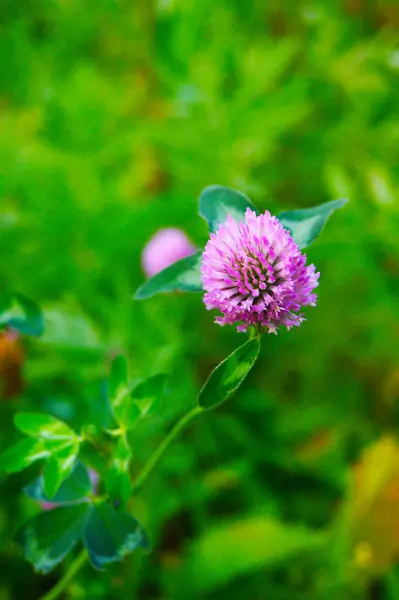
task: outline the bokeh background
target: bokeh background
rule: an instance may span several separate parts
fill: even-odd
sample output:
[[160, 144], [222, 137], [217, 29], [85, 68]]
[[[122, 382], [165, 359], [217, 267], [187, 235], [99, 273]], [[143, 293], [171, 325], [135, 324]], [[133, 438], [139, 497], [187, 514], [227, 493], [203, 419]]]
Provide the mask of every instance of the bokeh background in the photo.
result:
[[[307, 254], [321, 272], [318, 307], [308, 311], [308, 321], [299, 329], [263, 338], [261, 359], [241, 390], [227, 405], [198, 419], [167, 454], [159, 470], [130, 509], [148, 528], [155, 549], [148, 557], [136, 554], [102, 574], [86, 567], [72, 584], [65, 598], [214, 599], [294, 600], [399, 599], [399, 448], [394, 440], [399, 426], [399, 247], [397, 78], [399, 67], [398, 35], [399, 9], [395, 0], [263, 1], [215, 0], [2, 0], [0, 4], [0, 186], [1, 286], [17, 289], [36, 299], [46, 312], [46, 334], [39, 340], [0, 338], [1, 449], [16, 438], [11, 419], [16, 410], [47, 410], [77, 426], [104, 420], [105, 382], [111, 358], [120, 351], [128, 353], [135, 378], [166, 370], [171, 375], [161, 415], [147, 421], [135, 434], [135, 473], [175, 420], [195, 403], [195, 396], [211, 369], [245, 339], [244, 334], [214, 325], [198, 294], [170, 294], [135, 303], [131, 294], [146, 279], [140, 265], [142, 248], [160, 227], [181, 227], [198, 248], [207, 242], [207, 227], [197, 215], [197, 198], [202, 188], [214, 182], [244, 191], [262, 209], [279, 210], [307, 207], [343, 196], [352, 201], [334, 216]], [[41, 508], [18, 492], [31, 476], [29, 472], [0, 481], [0, 600], [36, 599], [61, 576], [64, 566], [45, 578], [34, 574], [11, 541], [18, 525]]]

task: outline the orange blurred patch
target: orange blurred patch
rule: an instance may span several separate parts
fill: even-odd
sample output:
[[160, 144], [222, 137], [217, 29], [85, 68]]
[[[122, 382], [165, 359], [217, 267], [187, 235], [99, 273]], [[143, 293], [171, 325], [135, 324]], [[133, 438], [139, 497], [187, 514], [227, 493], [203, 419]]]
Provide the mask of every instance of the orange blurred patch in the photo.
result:
[[18, 334], [3, 330], [0, 334], [0, 399], [6, 400], [14, 397], [20, 394], [23, 387], [22, 370], [22, 366], [25, 360], [25, 356], [21, 346]]
[[297, 451], [296, 458], [304, 463], [311, 462], [330, 452], [336, 441], [336, 432], [331, 429], [324, 428], [311, 436], [311, 438], [297, 447]]

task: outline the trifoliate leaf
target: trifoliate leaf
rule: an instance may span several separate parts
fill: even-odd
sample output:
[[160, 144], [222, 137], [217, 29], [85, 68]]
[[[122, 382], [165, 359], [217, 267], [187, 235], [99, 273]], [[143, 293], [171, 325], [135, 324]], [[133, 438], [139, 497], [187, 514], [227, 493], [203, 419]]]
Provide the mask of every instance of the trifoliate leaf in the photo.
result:
[[84, 530], [84, 542], [90, 557], [93, 566], [98, 569], [102, 569], [108, 564], [113, 562], [122, 560], [124, 556], [139, 547], [149, 550], [149, 543], [146, 534], [138, 521], [125, 512], [119, 510], [115, 510], [111, 505], [103, 503], [94, 506]]

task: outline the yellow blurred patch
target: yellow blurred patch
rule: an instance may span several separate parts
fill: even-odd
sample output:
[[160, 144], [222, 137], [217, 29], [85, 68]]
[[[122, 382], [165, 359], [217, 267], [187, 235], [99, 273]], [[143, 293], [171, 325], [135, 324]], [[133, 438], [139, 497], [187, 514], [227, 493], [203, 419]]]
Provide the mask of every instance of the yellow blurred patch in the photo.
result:
[[348, 502], [347, 513], [354, 551], [353, 561], [356, 566], [363, 569], [367, 568], [375, 572], [387, 571], [396, 560], [399, 555], [399, 446], [395, 439], [386, 436], [368, 448], [360, 461], [352, 470], [352, 495]]

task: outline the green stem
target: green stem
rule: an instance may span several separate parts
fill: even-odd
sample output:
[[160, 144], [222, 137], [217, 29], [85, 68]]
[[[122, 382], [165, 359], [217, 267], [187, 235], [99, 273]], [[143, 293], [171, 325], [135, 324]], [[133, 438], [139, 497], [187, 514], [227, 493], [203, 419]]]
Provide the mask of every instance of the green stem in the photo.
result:
[[197, 406], [181, 418], [172, 429], [168, 435], [164, 439], [152, 455], [142, 470], [137, 477], [133, 484], [133, 492], [136, 493], [141, 490], [147, 478], [153, 469], [155, 468], [162, 458], [164, 453], [170, 444], [196, 415], [200, 414], [203, 410], [201, 407]]
[[71, 564], [68, 570], [65, 574], [53, 588], [43, 596], [42, 596], [40, 600], [56, 600], [60, 595], [67, 587], [72, 580], [88, 559], [88, 555], [85, 548], [81, 550], [81, 551], [75, 559]]
[[249, 329], [249, 340], [258, 339], [260, 339], [260, 333], [257, 327], [255, 326], [251, 326]]

